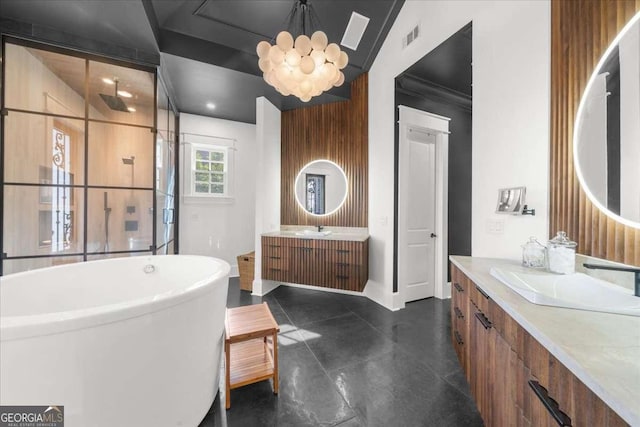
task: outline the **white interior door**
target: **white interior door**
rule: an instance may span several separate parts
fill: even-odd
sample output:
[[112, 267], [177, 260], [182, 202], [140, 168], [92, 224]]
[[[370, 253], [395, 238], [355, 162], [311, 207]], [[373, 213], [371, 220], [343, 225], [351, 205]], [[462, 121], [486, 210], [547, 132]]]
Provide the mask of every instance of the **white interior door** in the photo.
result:
[[398, 247], [398, 272], [399, 288], [405, 287], [404, 298], [405, 302], [434, 296], [435, 284], [436, 198], [436, 134], [407, 124], [403, 130], [400, 140], [398, 230], [399, 234]]

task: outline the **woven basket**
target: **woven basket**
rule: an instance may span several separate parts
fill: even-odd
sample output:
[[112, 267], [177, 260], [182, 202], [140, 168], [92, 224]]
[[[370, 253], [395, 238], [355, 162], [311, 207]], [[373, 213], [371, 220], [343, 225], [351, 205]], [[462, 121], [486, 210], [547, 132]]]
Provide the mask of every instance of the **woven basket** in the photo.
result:
[[237, 257], [239, 275], [240, 279], [240, 289], [247, 291], [252, 291], [252, 284], [254, 279], [255, 251], [247, 254], [241, 255]]

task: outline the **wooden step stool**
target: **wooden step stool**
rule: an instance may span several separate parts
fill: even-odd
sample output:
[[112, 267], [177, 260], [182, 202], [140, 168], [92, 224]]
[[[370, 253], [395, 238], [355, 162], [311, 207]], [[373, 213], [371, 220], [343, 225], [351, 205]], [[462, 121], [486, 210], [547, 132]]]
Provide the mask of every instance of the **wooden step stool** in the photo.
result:
[[266, 302], [259, 304], [227, 309], [225, 323], [225, 351], [226, 399], [226, 409], [230, 409], [230, 390], [261, 381], [272, 379], [274, 394], [278, 394], [278, 347], [277, 338], [279, 327], [272, 315]]

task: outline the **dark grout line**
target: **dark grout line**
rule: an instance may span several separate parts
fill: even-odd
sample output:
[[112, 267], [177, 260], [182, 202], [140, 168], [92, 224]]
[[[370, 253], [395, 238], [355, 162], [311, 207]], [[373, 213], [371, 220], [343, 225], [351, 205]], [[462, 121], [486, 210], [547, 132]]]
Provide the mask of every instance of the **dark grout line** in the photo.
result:
[[[341, 421], [333, 426], [338, 426], [341, 424], [359, 416], [359, 412], [355, 408], [351, 407], [345, 397], [340, 391], [340, 390], [334, 383], [328, 373], [324, 365], [319, 360], [316, 355], [310, 347], [306, 339], [305, 340], [303, 336], [302, 340], [305, 346], [309, 352], [316, 361], [321, 370], [337, 392], [341, 399], [344, 401], [345, 405], [351, 409], [355, 415], [352, 417]], [[274, 295], [274, 298], [294, 327], [297, 329], [301, 328], [304, 325], [298, 325], [292, 322], [285, 308], [279, 303], [277, 296]], [[312, 322], [305, 323], [305, 325], [308, 325], [326, 320], [340, 318], [349, 315], [347, 312], [346, 314]], [[350, 310], [347, 308], [348, 311], [352, 311]]]
[[300, 328], [311, 325], [330, 320], [338, 319], [339, 318], [348, 316], [351, 313], [344, 313], [346, 314], [342, 314], [335, 316], [330, 317], [323, 319], [315, 320], [300, 324], [295, 324], [293, 325]]
[[[386, 338], [391, 340], [394, 344], [402, 353], [406, 355], [420, 366], [426, 369], [431, 372], [437, 377], [441, 379], [457, 389], [453, 384], [446, 380], [444, 375], [438, 372], [430, 366], [425, 364], [419, 359], [406, 349], [404, 345], [400, 343], [395, 342], [392, 338], [380, 329], [365, 319], [356, 312], [352, 311], [355, 315], [366, 323], [372, 328]], [[453, 372], [450, 372], [446, 374], [447, 376]]]

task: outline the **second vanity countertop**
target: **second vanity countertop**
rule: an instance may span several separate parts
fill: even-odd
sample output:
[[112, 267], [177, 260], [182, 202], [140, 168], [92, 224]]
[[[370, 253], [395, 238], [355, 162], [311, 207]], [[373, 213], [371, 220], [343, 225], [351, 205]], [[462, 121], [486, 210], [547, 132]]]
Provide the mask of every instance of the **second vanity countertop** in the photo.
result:
[[489, 274], [492, 267], [524, 272], [530, 271], [518, 262], [509, 260], [458, 256], [450, 256], [451, 262], [480, 287], [493, 300], [601, 399], [632, 426], [640, 426], [640, 350], [640, 317], [587, 311], [538, 305], [529, 302]]
[[284, 227], [279, 231], [274, 231], [261, 234], [262, 236], [269, 237], [279, 237], [305, 239], [326, 240], [357, 241], [364, 242], [369, 238], [368, 230], [365, 228], [339, 227], [328, 227], [324, 229], [332, 232], [329, 235], [320, 237], [299, 235], [295, 233], [301, 232], [306, 229], [311, 230], [317, 230], [313, 227], [282, 226]]

